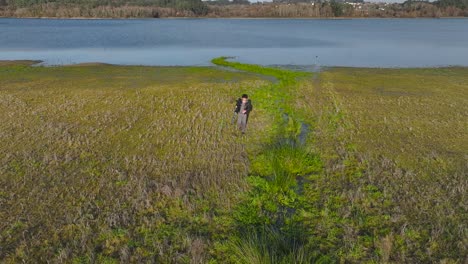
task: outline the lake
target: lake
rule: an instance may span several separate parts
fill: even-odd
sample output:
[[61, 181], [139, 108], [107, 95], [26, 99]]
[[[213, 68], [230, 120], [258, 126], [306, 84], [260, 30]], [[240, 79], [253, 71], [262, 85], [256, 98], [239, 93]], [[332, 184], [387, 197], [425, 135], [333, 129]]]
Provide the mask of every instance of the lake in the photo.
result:
[[349, 20], [289, 19], [149, 19], [127, 20], [72, 20], [50, 19], [14, 19], [2, 18], [0, 22], [0, 60], [33, 59], [43, 60], [47, 65], [58, 65], [88, 62], [100, 62], [118, 64], [164, 65], [210, 65], [210, 59], [219, 56], [235, 56], [237, 61], [267, 65], [309, 65], [332, 66], [381, 67], [429, 67], [455, 65], [468, 66], [468, 19], [353, 19]]

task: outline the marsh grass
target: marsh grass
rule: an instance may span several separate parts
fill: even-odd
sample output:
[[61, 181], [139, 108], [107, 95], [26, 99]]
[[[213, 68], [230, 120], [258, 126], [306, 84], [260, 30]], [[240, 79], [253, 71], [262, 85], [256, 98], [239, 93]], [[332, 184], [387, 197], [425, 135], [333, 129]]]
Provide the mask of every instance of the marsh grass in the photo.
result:
[[[344, 248], [354, 245], [359, 251], [354, 252], [354, 258], [375, 246], [375, 259], [384, 262], [435, 262], [462, 263], [466, 258], [466, 222], [467, 154], [468, 144], [466, 135], [468, 72], [466, 68], [416, 69], [370, 69], [334, 68], [321, 73], [320, 78], [310, 83], [302, 83], [296, 104], [299, 112], [310, 115], [314, 128], [314, 144], [325, 162], [326, 182], [319, 183], [343, 199], [338, 210], [343, 217], [352, 218], [358, 215], [364, 226], [350, 233], [353, 228], [346, 231]], [[371, 237], [373, 242], [359, 249], [359, 243], [352, 242], [361, 232], [372, 230]]]
[[218, 228], [215, 222], [217, 211], [229, 210], [237, 192], [245, 187], [243, 180], [248, 171], [247, 148], [253, 149], [267, 139], [268, 134], [261, 133], [271, 122], [267, 115], [253, 115], [249, 129], [250, 137], [241, 138], [230, 123], [235, 98], [242, 92], [253, 92], [266, 83], [263, 79], [250, 74], [220, 71], [212, 68], [132, 67], [101, 65], [87, 65], [68, 67], [32, 67], [21, 65], [0, 66], [0, 176], [1, 259], [6, 262], [68, 262], [72, 260], [80, 262], [136, 262], [147, 261], [187, 263], [192, 259], [205, 260], [210, 234]]
[[[292, 263], [379, 262], [412, 263], [431, 262], [462, 263], [466, 257], [466, 213], [466, 148], [466, 106], [467, 70], [463, 68], [431, 69], [332, 69], [324, 72], [317, 78], [309, 78], [304, 74], [227, 61], [222, 57], [217, 64], [275, 76], [279, 80], [276, 86], [278, 102], [275, 106], [278, 112], [287, 113], [287, 121], [276, 118], [276, 138], [252, 159], [249, 181], [250, 189], [234, 212], [238, 233], [227, 239], [235, 263]], [[295, 144], [300, 130], [297, 123], [305, 123], [313, 128], [303, 146]], [[220, 252], [229, 251], [221, 245]]]
[[[316, 75], [234, 62], [224, 57], [212, 60], [217, 65], [237, 70], [229, 71], [208, 67], [152, 67], [97, 65], [84, 65], [69, 67], [29, 67], [30, 63], [0, 63], [0, 238], [0, 258], [7, 263], [25, 262], [126, 263], [373, 263], [463, 263], [466, 258], [466, 148], [466, 109], [467, 68], [422, 69], [363, 69], [333, 68]], [[240, 93], [248, 93], [255, 102], [247, 136], [241, 136], [230, 123], [234, 101]]]

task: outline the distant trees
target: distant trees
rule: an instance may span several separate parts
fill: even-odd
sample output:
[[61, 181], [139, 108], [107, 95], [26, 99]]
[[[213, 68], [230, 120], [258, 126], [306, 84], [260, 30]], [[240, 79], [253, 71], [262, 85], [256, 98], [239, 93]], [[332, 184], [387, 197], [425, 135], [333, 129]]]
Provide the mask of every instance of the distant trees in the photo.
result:
[[409, 0], [402, 4], [396, 3], [392, 4], [364, 3], [360, 0], [333, 0], [329, 1], [321, 0], [276, 0], [272, 3], [251, 3], [246, 0], [218, 0], [205, 2], [201, 0], [0, 0], [0, 16], [21, 17], [105, 17], [113, 18], [142, 17], [280, 17], [407, 17], [441, 17], [468, 16], [468, 0], [440, 0], [433, 2], [414, 0]]
[[435, 5], [446, 8], [447, 7], [456, 7], [464, 10], [467, 9], [468, 9], [468, 0], [440, 0], [435, 2]]
[[249, 4], [251, 3], [247, 0], [232, 0], [232, 2], [230, 3], [235, 4]]
[[404, 13], [408, 17], [439, 17], [444, 16], [451, 17], [468, 16], [468, 0], [441, 0], [433, 2], [413, 0], [409, 0], [398, 6], [398, 13]]
[[194, 14], [199, 15], [206, 15], [208, 12], [208, 6], [200, 0], [176, 0], [175, 3], [168, 4], [168, 7], [173, 7], [177, 9], [186, 10], [192, 11]]
[[85, 8], [94, 8], [102, 6], [120, 7], [123, 6], [149, 6], [173, 8], [181, 10], [187, 10], [192, 12], [197, 15], [205, 15], [208, 11], [208, 7], [205, 3], [200, 0], [0, 0], [1, 1], [5, 1], [9, 6], [18, 7], [30, 7], [47, 4], [62, 5], [66, 6], [69, 5], [79, 6]]
[[330, 6], [332, 10], [334, 16], [336, 17], [340, 17], [342, 16], [344, 12], [343, 11], [343, 4], [338, 2], [334, 0], [330, 2]]

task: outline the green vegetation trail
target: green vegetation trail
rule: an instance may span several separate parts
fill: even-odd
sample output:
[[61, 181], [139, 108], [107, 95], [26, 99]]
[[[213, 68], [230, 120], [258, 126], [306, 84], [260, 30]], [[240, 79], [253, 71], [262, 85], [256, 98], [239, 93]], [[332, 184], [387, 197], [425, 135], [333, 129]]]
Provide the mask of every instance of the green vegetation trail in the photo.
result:
[[273, 129], [271, 142], [264, 147], [260, 153], [249, 153], [251, 165], [248, 181], [251, 188], [244, 196], [233, 214], [237, 236], [231, 236], [225, 245], [232, 250], [231, 254], [235, 256], [234, 262], [243, 263], [309, 263], [318, 257], [314, 253], [306, 252], [303, 246], [307, 239], [301, 223], [297, 220], [308, 206], [304, 194], [304, 183], [310, 177], [320, 172], [322, 166], [319, 156], [309, 150], [306, 143], [310, 126], [295, 112], [292, 106], [292, 97], [290, 93], [297, 84], [297, 80], [301, 78], [310, 78], [310, 73], [306, 73], [227, 61], [227, 56], [211, 60], [214, 64], [259, 74], [276, 77], [277, 81], [266, 86], [251, 96], [255, 99], [256, 108], [266, 109], [268, 114], [273, 116]]
[[[384, 195], [382, 188], [366, 177], [366, 164], [361, 161], [346, 138], [340, 137], [339, 129], [345, 129], [348, 124], [345, 115], [332, 95], [332, 101], [323, 106], [326, 115], [322, 117], [331, 130], [327, 131], [338, 144], [346, 147], [333, 156], [319, 148], [314, 127], [318, 126], [316, 113], [311, 112], [307, 100], [302, 93], [310, 90], [311, 82], [318, 90], [322, 89], [320, 79], [310, 73], [300, 72], [227, 61], [226, 56], [212, 60], [215, 65], [231, 67], [236, 69], [275, 77], [278, 81], [256, 90], [252, 96], [255, 100], [256, 108], [273, 117], [270, 140], [259, 152], [248, 153], [250, 164], [248, 180], [249, 189], [240, 195], [240, 202], [229, 214], [231, 218], [232, 229], [225, 238], [215, 241], [215, 256], [226, 256], [220, 262], [245, 263], [330, 263], [387, 261], [392, 249], [387, 241], [392, 240], [392, 228], [399, 226], [390, 222], [390, 214], [394, 205], [388, 196]], [[330, 168], [330, 159], [335, 159], [334, 168], [342, 168], [335, 170]]]

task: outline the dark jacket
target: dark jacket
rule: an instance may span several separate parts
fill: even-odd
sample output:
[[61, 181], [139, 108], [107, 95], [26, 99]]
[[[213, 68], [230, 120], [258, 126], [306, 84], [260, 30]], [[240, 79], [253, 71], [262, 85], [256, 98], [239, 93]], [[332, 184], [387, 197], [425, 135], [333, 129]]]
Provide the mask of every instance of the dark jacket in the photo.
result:
[[[238, 99], [237, 99], [236, 103], [236, 107], [234, 112], [237, 113], [241, 112], [240, 111], [240, 110], [242, 103], [242, 99], [240, 98]], [[246, 105], [246, 110], [248, 115], [253, 109], [253, 107], [250, 99], [249, 98]]]

